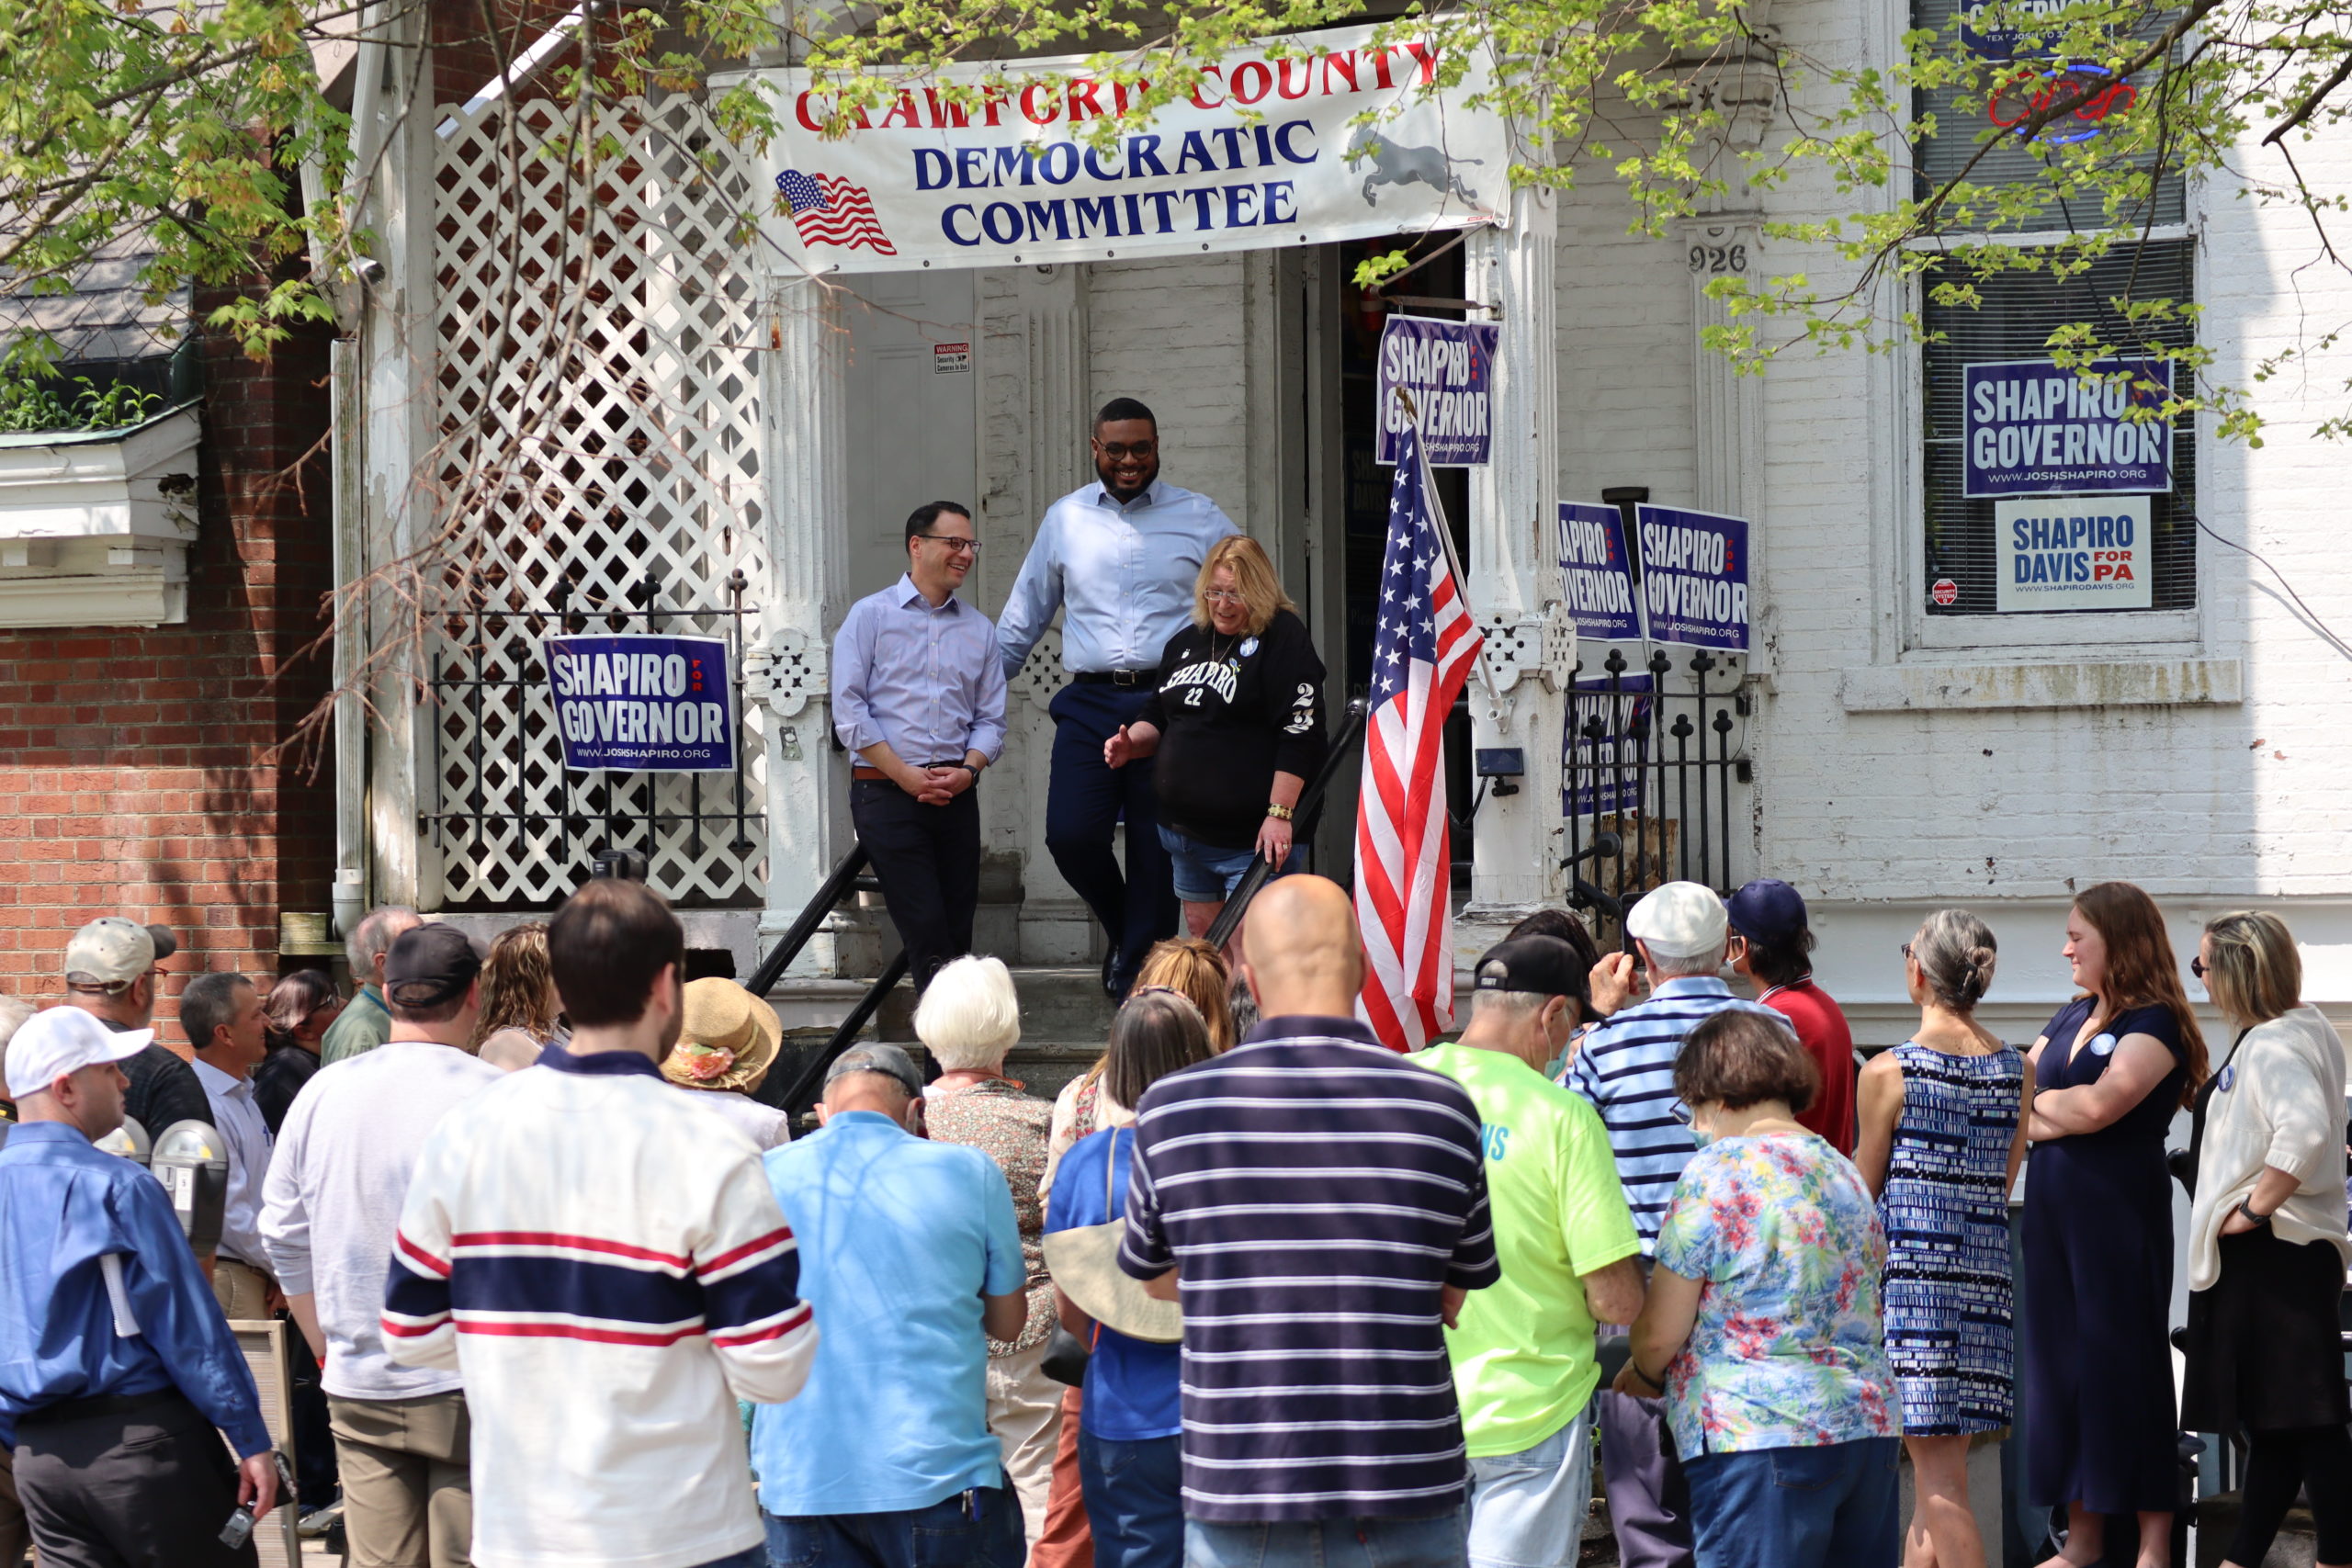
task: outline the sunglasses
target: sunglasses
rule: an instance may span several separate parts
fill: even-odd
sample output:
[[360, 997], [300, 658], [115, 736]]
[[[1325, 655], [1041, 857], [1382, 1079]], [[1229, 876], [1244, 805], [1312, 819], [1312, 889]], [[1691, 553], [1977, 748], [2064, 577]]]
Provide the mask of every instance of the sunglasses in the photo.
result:
[[2207, 976], [2208, 969], [2201, 956], [2193, 956], [2188, 964], [2192, 976], [2201, 981]]

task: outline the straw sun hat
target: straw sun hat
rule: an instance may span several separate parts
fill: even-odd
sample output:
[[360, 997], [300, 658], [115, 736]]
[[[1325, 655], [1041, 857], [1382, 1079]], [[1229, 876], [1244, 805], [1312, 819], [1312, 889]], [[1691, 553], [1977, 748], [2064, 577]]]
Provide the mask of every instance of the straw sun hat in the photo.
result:
[[782, 1042], [780, 1020], [771, 1006], [732, 980], [705, 976], [684, 987], [684, 1013], [679, 1041], [660, 1066], [662, 1075], [675, 1084], [693, 1089], [750, 1092], [755, 1089], [775, 1060]]

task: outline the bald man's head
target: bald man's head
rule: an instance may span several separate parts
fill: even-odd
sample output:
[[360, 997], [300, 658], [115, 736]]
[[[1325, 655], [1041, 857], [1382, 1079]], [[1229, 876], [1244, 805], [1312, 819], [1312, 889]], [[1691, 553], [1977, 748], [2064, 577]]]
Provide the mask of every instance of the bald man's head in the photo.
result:
[[1244, 968], [1262, 1017], [1296, 1012], [1340, 1016], [1352, 1012], [1363, 977], [1362, 944], [1349, 895], [1336, 884], [1319, 876], [1303, 874], [1283, 877], [1267, 886], [1251, 903], [1242, 935]]

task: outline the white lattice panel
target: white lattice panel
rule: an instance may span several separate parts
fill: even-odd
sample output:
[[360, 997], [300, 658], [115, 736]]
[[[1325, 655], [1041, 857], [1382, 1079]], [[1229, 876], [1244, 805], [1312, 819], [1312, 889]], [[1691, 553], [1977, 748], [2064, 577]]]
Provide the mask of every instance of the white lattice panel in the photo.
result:
[[[755, 288], [734, 230], [752, 186], [735, 152], [697, 103], [676, 97], [654, 108], [634, 100], [598, 108], [575, 124], [573, 107], [533, 99], [494, 107], [470, 120], [446, 107], [433, 120], [458, 122], [441, 146], [436, 172], [437, 490], [456, 565], [447, 583], [453, 611], [437, 623], [434, 823], [447, 906], [543, 907], [562, 898], [606, 847], [646, 854], [652, 885], [682, 905], [757, 904], [763, 882], [764, 748], [758, 705], [741, 702], [743, 775], [565, 774], [537, 649], [552, 607], [587, 613], [584, 628], [739, 636], [738, 648], [758, 644], [760, 607], [771, 601], [760, 464]], [[604, 608], [671, 611], [658, 620], [595, 615]]]

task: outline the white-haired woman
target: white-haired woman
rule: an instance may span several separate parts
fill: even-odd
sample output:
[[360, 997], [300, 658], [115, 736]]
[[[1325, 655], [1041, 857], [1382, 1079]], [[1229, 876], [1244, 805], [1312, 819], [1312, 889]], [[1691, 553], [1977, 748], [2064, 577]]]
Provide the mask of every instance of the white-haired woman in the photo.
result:
[[2196, 1160], [2188, 1243], [2189, 1287], [2181, 1425], [2189, 1430], [2246, 1434], [2248, 1455], [2239, 1524], [2223, 1562], [2231, 1568], [2259, 1568], [2300, 1486], [2309, 1495], [2317, 1527], [2316, 1562], [2327, 1568], [2352, 1563], [2352, 1441], [2336, 1317], [2352, 1247], [2346, 1234], [2343, 1129], [2346, 1051], [2336, 1032], [2319, 1010], [2301, 1000], [2301, 958], [2287, 925], [2267, 911], [2225, 914], [2206, 926], [2193, 970], [2237, 1033], [2230, 1051], [2193, 1103]]
[[1131, 722], [1105, 743], [1105, 763], [1115, 770], [1134, 759], [1155, 755], [1159, 838], [1171, 857], [1175, 885], [1191, 936], [1202, 937], [1256, 857], [1289, 870], [1294, 858], [1294, 811], [1307, 779], [1319, 768], [1325, 749], [1321, 694], [1326, 676], [1323, 663], [1262, 547], [1246, 536], [1232, 536], [1211, 547], [1197, 580], [1193, 620], [1164, 647], [1157, 690]]
[[965, 956], [939, 968], [916, 1010], [915, 1032], [942, 1070], [925, 1092], [925, 1120], [932, 1139], [978, 1148], [996, 1161], [1011, 1187], [1027, 1265], [1029, 1314], [1021, 1337], [1011, 1342], [989, 1342], [989, 1424], [1002, 1444], [1004, 1464], [1021, 1498], [1028, 1541], [1034, 1545], [1043, 1529], [1065, 1390], [1041, 1371], [1056, 1308], [1042, 1255], [1043, 1204], [1038, 1193], [1046, 1165], [1052, 1105], [1001, 1072], [1006, 1055], [1021, 1036], [1018, 998], [1007, 965], [993, 956]]

